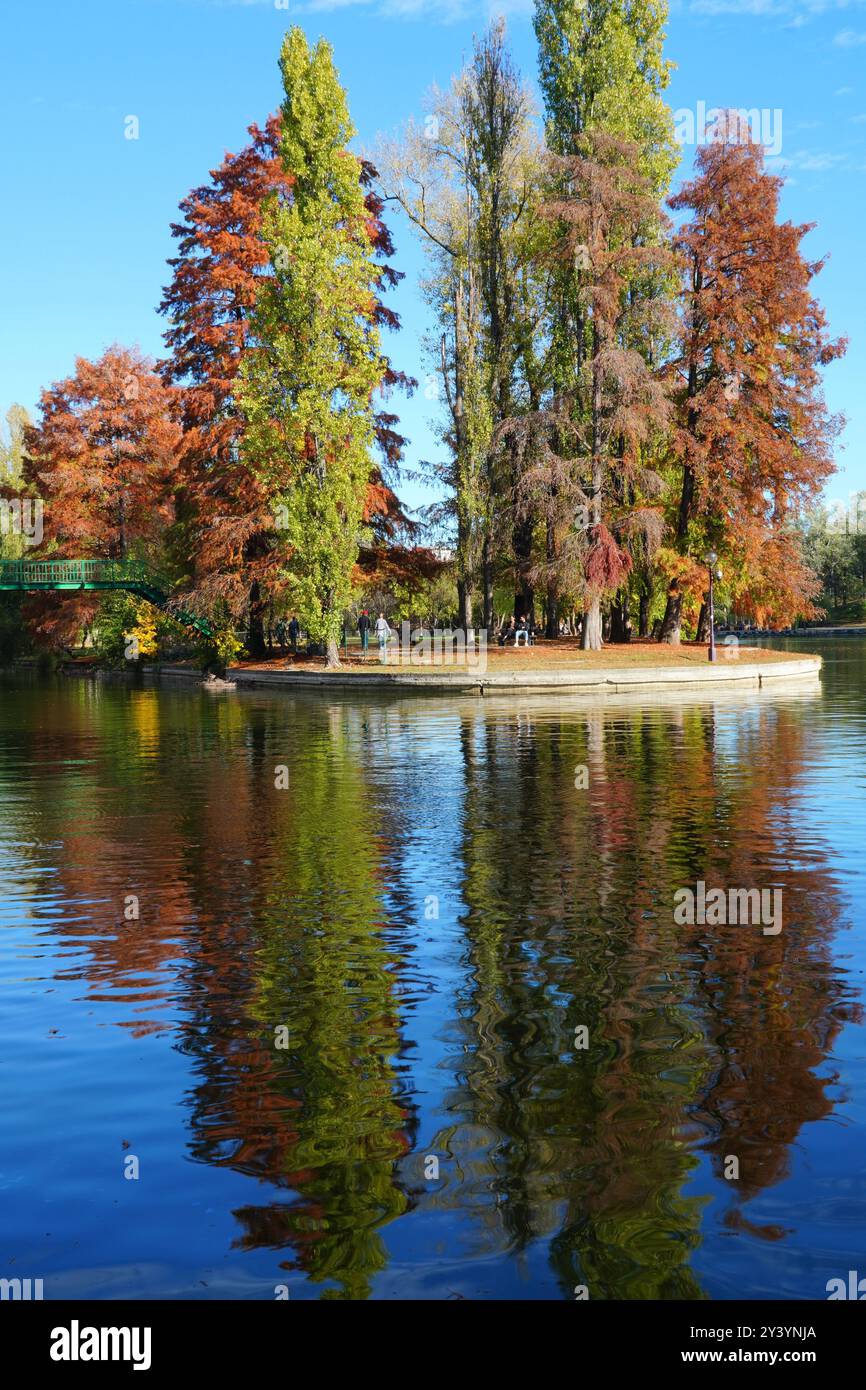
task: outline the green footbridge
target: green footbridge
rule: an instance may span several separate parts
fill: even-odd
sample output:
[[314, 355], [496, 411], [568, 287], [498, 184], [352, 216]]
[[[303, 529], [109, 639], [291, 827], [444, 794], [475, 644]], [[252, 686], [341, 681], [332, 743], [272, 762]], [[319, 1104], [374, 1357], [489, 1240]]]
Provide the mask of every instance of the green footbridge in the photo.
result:
[[0, 591], [125, 591], [144, 598], [180, 623], [195, 629], [209, 639], [214, 635], [208, 622], [185, 610], [169, 607], [170, 584], [142, 562], [98, 559], [66, 559], [62, 560], [25, 560], [0, 562]]

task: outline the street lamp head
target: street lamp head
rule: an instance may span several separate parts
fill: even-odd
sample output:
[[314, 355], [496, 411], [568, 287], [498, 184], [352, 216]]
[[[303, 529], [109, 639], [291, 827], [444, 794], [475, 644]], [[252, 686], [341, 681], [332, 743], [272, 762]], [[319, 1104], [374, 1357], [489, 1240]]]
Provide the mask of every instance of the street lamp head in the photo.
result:
[[718, 558], [717, 553], [713, 550], [711, 550], [706, 557], [706, 563], [711, 567], [715, 565]]

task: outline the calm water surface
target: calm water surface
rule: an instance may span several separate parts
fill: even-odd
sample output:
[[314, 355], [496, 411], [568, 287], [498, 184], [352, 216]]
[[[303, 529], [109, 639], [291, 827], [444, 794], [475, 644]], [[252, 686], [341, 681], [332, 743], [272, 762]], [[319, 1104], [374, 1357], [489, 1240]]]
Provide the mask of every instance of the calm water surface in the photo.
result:
[[[866, 1269], [866, 1050], [862, 1011], [866, 950], [866, 641], [820, 641], [826, 665], [820, 686], [648, 704], [223, 694], [70, 681], [0, 681], [0, 1276], [43, 1277], [46, 1297], [270, 1298], [284, 1284], [293, 1298], [571, 1298], [582, 1283], [594, 1298], [824, 1298], [827, 1279]], [[721, 886], [783, 888], [784, 930], [674, 925], [673, 893], [700, 879]], [[740, 1181], [725, 1179], [726, 1156], [739, 1158]], [[575, 787], [577, 766], [589, 768], [589, 789]]]

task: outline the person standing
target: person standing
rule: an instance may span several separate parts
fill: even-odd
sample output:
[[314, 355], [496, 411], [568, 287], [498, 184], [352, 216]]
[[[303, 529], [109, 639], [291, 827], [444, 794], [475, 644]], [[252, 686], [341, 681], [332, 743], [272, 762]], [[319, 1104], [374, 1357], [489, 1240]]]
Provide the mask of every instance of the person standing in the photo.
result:
[[288, 627], [288, 633], [291, 650], [293, 654], [297, 654], [297, 646], [300, 635], [300, 626], [296, 614], [292, 614]]
[[363, 609], [358, 621], [358, 630], [360, 637], [362, 654], [365, 658], [368, 651], [370, 625], [370, 620], [368, 610]]
[[387, 644], [391, 635], [391, 630], [383, 612], [380, 613], [376, 623], [376, 633], [379, 645], [379, 659], [383, 664], [387, 664]]

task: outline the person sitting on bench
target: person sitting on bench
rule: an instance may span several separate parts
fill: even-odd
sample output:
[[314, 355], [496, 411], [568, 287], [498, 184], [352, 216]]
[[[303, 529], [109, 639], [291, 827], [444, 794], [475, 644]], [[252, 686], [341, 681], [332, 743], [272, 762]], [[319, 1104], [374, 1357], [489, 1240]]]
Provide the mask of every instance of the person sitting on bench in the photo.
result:
[[523, 636], [525, 646], [530, 646], [530, 636], [527, 624], [527, 619], [522, 615], [518, 620], [514, 642], [515, 648], [520, 645], [521, 636]]

